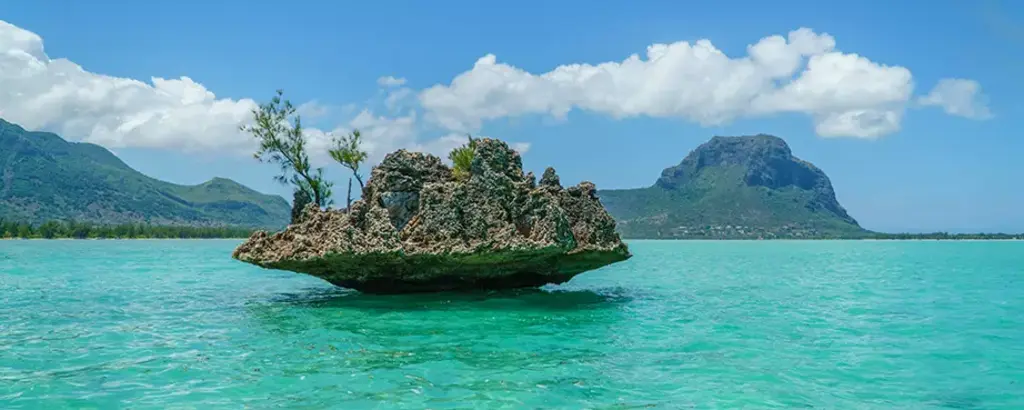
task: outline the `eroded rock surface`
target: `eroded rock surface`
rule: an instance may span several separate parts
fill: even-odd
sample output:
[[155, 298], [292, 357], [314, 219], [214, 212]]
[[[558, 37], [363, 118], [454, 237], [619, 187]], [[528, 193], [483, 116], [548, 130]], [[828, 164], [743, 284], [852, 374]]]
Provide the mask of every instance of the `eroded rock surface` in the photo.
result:
[[353, 203], [351, 213], [307, 207], [301, 222], [277, 233], [256, 232], [233, 252], [236, 259], [268, 268], [288, 270], [314, 275], [339, 286], [375, 293], [397, 293], [469, 289], [493, 289], [541, 286], [550, 283], [563, 283], [580, 273], [630, 258], [631, 254], [615, 231], [615, 223], [598, 200], [593, 183], [585, 182], [563, 190], [553, 169], [547, 168], [539, 185], [532, 174], [523, 174], [520, 156], [502, 141], [487, 138], [478, 140], [469, 178], [460, 182], [436, 156], [402, 150], [389, 154], [373, 171], [360, 200]]

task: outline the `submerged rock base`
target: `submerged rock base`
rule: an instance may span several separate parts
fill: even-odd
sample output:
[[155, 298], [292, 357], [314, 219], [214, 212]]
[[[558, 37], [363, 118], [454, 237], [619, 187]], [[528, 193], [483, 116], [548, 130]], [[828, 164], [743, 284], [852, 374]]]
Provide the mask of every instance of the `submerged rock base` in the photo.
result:
[[444, 255], [422, 254], [404, 255], [400, 253], [386, 254], [337, 254], [315, 259], [264, 264], [265, 267], [306, 273], [323, 279], [335, 285], [368, 293], [388, 294], [462, 290], [491, 290], [532, 287], [563, 283], [580, 273], [625, 259], [625, 255], [612, 252], [582, 252], [566, 255], [557, 250], [544, 251], [511, 251], [468, 253]]
[[615, 224], [598, 200], [593, 183], [585, 182], [564, 190], [553, 169], [548, 168], [538, 185], [533, 174], [523, 174], [520, 155], [499, 140], [478, 139], [469, 175], [459, 180], [437, 157], [403, 150], [389, 154], [373, 172], [361, 199], [347, 211], [307, 208], [301, 221], [276, 234], [257, 232], [234, 251], [233, 258], [267, 268], [287, 270], [313, 275], [339, 286], [370, 293], [396, 293], [534, 287], [565, 282], [578, 274], [632, 257], [615, 230]]

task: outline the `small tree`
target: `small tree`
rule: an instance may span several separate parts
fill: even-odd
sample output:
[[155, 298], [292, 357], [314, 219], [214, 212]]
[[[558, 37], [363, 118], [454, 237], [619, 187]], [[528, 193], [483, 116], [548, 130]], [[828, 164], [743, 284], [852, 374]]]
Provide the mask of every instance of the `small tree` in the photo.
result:
[[[334, 146], [329, 152], [330, 156], [336, 161], [345, 167], [351, 170], [353, 175], [359, 184], [361, 192], [365, 187], [359, 169], [362, 163], [367, 157], [367, 152], [361, 150], [361, 133], [355, 129], [352, 133], [333, 140]], [[348, 195], [346, 209], [351, 206], [351, 176], [349, 180]]]
[[[276, 95], [267, 103], [262, 104], [252, 111], [255, 124], [240, 126], [242, 131], [252, 134], [261, 143], [254, 157], [262, 162], [274, 163], [280, 165], [281, 173], [274, 179], [283, 184], [291, 184], [320, 207], [325, 207], [331, 205], [331, 183], [324, 179], [322, 168], [312, 169], [305, 148], [305, 141], [300, 118], [290, 101], [283, 99], [283, 90], [277, 90]], [[301, 205], [296, 202], [293, 206], [293, 216], [296, 207], [301, 214]]]
[[306, 191], [296, 188], [293, 193], [293, 206], [291, 214], [291, 223], [294, 224], [301, 222], [302, 215], [303, 211], [308, 204], [312, 202], [312, 199]]
[[448, 158], [453, 162], [453, 174], [457, 180], [464, 180], [469, 178], [471, 165], [474, 158], [477, 140], [467, 133], [468, 140], [467, 144], [461, 146], [454, 149], [449, 153]]

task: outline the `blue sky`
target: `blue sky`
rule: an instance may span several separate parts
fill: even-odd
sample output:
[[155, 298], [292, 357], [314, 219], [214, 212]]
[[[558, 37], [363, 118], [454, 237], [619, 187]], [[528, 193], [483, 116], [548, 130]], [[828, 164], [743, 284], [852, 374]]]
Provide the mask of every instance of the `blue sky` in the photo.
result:
[[[649, 186], [664, 168], [678, 163], [689, 151], [714, 135], [769, 133], [786, 138], [796, 155], [821, 167], [830, 176], [841, 202], [866, 228], [889, 231], [1024, 231], [1024, 169], [1021, 131], [1024, 55], [1024, 2], [976, 1], [888, 2], [669, 2], [520, 1], [511, 3], [382, 1], [376, 2], [295, 1], [289, 7], [280, 2], [216, 1], [81, 2], [12, 0], [0, 12], [0, 19], [13, 27], [0, 36], [0, 53], [21, 50], [19, 63], [46, 61], [46, 72], [26, 81], [0, 62], [0, 84], [13, 91], [0, 91], [0, 116], [28, 127], [56, 131], [69, 139], [100, 142], [141, 172], [178, 183], [198, 183], [215, 176], [228, 177], [265, 192], [288, 194], [290, 190], [271, 181], [275, 168], [251, 159], [251, 141], [231, 133], [251, 98], [262, 102], [280, 87], [295, 104], [306, 103], [307, 123], [320, 130], [368, 129], [375, 159], [391, 148], [408, 147], [443, 153], [462, 132], [498, 137], [525, 147], [524, 164], [535, 172], [554, 165], [566, 183], [589, 179], [603, 189]], [[788, 65], [774, 53], [734, 86], [723, 86], [750, 67], [721, 61], [696, 65], [682, 57], [659, 70], [642, 71], [624, 60], [636, 53], [643, 64], [650, 44], [690, 43], [664, 52], [670, 56], [692, 51], [703, 38], [735, 62], [749, 55], [748, 47], [776, 34], [796, 45], [792, 32], [802, 27], [807, 50], [799, 68], [773, 77], [764, 74]], [[328, 173], [342, 188], [348, 175], [328, 163]], [[380, 85], [385, 76], [404, 79], [401, 85]], [[24, 32], [36, 34], [46, 49], [39, 50]], [[606, 82], [586, 74], [609, 71]], [[823, 60], [811, 71], [807, 63], [818, 56]], [[561, 66], [561, 76], [540, 76]], [[44, 83], [66, 81], [63, 89]], [[172, 80], [157, 85], [152, 77]]]

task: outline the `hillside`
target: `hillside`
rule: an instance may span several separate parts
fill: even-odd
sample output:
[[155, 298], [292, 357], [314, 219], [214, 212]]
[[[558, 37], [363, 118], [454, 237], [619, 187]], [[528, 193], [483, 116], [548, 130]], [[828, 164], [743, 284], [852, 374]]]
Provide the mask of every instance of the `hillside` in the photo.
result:
[[679, 165], [667, 168], [653, 186], [639, 189], [604, 190], [599, 193], [602, 202], [617, 221], [620, 232], [627, 238], [796, 238], [819, 237], [860, 237], [867, 234], [837, 201], [831, 182], [823, 172], [812, 164], [794, 157], [788, 145], [780, 138], [768, 135], [716, 137], [694, 149]]
[[115, 224], [131, 222], [201, 226], [237, 226], [279, 228], [288, 224], [291, 206], [282, 197], [262, 194], [228, 179], [216, 178], [202, 184], [193, 186], [176, 185], [155, 179], [135, 171], [106, 149], [93, 144], [69, 142], [52, 133], [27, 131], [19, 126], [0, 119], [0, 219], [40, 223], [50, 220], [72, 220], [102, 224]]

